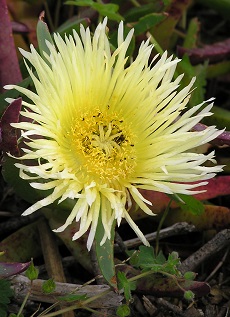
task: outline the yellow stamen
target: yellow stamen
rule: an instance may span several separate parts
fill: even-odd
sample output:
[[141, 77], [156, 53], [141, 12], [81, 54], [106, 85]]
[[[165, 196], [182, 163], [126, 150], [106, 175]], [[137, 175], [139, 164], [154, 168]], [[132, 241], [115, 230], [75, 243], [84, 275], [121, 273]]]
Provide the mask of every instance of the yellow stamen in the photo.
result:
[[136, 162], [135, 146], [134, 146], [136, 137], [132, 133], [128, 123], [123, 120], [121, 116], [115, 113], [104, 113], [99, 110], [94, 110], [74, 119], [70, 134], [71, 134], [72, 146], [73, 155], [77, 157], [77, 161], [81, 163], [81, 167], [80, 168], [83, 173], [83, 177], [89, 181], [89, 174], [92, 179], [102, 182], [110, 183], [116, 180], [123, 180], [128, 178], [133, 172], [137, 163]]

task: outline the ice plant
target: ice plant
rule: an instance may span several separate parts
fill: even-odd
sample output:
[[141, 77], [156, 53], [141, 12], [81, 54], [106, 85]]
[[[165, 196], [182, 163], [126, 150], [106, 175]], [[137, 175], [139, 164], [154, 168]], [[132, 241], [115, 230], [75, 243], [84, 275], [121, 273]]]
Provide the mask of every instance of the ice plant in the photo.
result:
[[36, 89], [36, 93], [24, 88], [8, 84], [7, 89], [15, 88], [30, 99], [31, 103], [23, 101], [24, 109], [21, 114], [28, 119], [12, 125], [20, 130], [27, 146], [23, 149], [24, 153], [20, 158], [23, 162], [15, 164], [20, 170], [20, 177], [29, 181], [31, 186], [40, 190], [53, 190], [46, 197], [29, 207], [22, 215], [28, 215], [56, 201], [61, 202], [68, 198], [77, 200], [64, 225], [55, 231], [60, 232], [74, 221], [80, 222], [79, 231], [74, 234], [73, 239], [79, 238], [90, 228], [87, 245], [90, 250], [94, 238], [100, 212], [104, 229], [104, 236], [101, 243], [110, 238], [112, 225], [115, 219], [119, 225], [124, 217], [144, 244], [148, 245], [147, 240], [129, 215], [129, 210], [134, 200], [146, 214], [153, 215], [148, 205], [152, 205], [140, 193], [138, 189], [154, 190], [170, 194], [175, 193], [192, 194], [197, 192], [196, 187], [206, 184], [205, 180], [212, 178], [216, 173], [222, 170], [221, 166], [203, 166], [206, 161], [213, 161], [214, 152], [205, 155], [195, 153], [192, 149], [217, 137], [221, 132], [212, 127], [200, 132], [190, 132], [191, 128], [203, 118], [210, 115], [211, 99], [206, 106], [202, 103], [184, 112], [189, 99], [194, 78], [189, 85], [178, 92], [179, 84], [183, 76], [173, 79], [174, 71], [179, 60], [165, 54], [150, 61], [152, 47], [148, 40], [140, 45], [138, 55], [131, 64], [127, 65], [127, 52], [133, 33], [132, 29], [124, 39], [123, 23], [119, 23], [117, 43], [117, 48], [112, 53], [106, 31], [106, 18], [96, 29], [92, 37], [89, 30], [81, 26], [80, 35], [73, 31], [73, 36], [66, 37], [64, 41], [58, 33], [53, 36], [56, 45], [46, 42], [51, 53], [43, 59], [31, 45], [31, 52], [20, 51], [36, 71], [35, 75], [26, 63]]

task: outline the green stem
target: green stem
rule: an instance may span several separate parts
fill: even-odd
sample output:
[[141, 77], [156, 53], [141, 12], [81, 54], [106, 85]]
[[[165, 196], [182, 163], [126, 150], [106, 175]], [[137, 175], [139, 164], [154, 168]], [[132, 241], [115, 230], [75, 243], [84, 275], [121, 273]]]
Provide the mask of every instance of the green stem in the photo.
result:
[[109, 289], [99, 294], [89, 298], [84, 301], [81, 302], [75, 305], [73, 305], [55, 312], [45, 315], [43, 316], [46, 317], [51, 317], [58, 316], [67, 312], [72, 311], [76, 309], [82, 309], [86, 307], [83, 307], [90, 303], [99, 298], [104, 296], [110, 292], [111, 292], [111, 289]]
[[58, 26], [59, 22], [59, 16], [61, 5], [61, 0], [58, 0], [56, 4], [55, 12], [54, 21], [54, 30], [56, 30]]
[[143, 273], [137, 275], [133, 277], [128, 279], [129, 282], [135, 281], [142, 278], [155, 273], [157, 272], [154, 272], [150, 270], [151, 271], [147, 271]]
[[[21, 306], [17, 315], [17, 317], [21, 317], [19, 316], [21, 315], [27, 301], [30, 295], [31, 291], [29, 290], [26, 295]], [[32, 287], [32, 283], [31, 281], [31, 285]]]
[[186, 290], [180, 285], [176, 276], [166, 272], [159, 270], [158, 273], [160, 273], [171, 278], [172, 279], [173, 279], [177, 286], [184, 292], [186, 292]]
[[[103, 21], [103, 17], [99, 12], [98, 17], [98, 24], [102, 22]], [[99, 4], [103, 4], [102, 0], [97, 0], [95, 1]]]
[[54, 26], [51, 16], [48, 4], [47, 5], [47, 1], [44, 1], [45, 13], [49, 24], [50, 30], [51, 32], [49, 33], [53, 33], [54, 31]]
[[[46, 314], [54, 308], [58, 306], [59, 304], [60, 306], [61, 301], [57, 301], [57, 302], [53, 304], [50, 306], [40, 314], [39, 313], [39, 317], [46, 316]], [[69, 294], [74, 294], [75, 291], [77, 291], [83, 287], [88, 285], [95, 281], [95, 278], [94, 278], [90, 280], [79, 287], [77, 287]]]
[[174, 280], [174, 281], [179, 288], [184, 292], [186, 292], [186, 291], [179, 283], [177, 277], [167, 272], [162, 271], [160, 270], [156, 272], [155, 272], [151, 270], [146, 272], [145, 272], [128, 279], [129, 282], [135, 281], [142, 278], [147, 276], [153, 274], [159, 273], [165, 276], [167, 276]]
[[160, 231], [165, 220], [168, 214], [170, 208], [171, 202], [172, 204], [172, 200], [171, 198], [163, 214], [158, 226], [156, 236], [156, 244], [155, 251], [156, 255], [158, 254], [159, 250], [159, 237]]
[[97, 311], [88, 307], [85, 307], [84, 309], [92, 313], [94, 314], [92, 315], [97, 315], [101, 316], [101, 312], [99, 311]]
[[214, 64], [208, 66], [206, 71], [207, 77], [208, 78], [215, 78], [222, 75], [227, 74], [229, 71], [230, 73], [230, 61], [224, 61], [222, 62], [221, 62]]
[[136, 7], [140, 7], [141, 5], [137, 2], [139, 1], [134, 0], [130, 0], [131, 3]]
[[39, 313], [38, 317], [45, 316], [46, 316], [46, 314], [59, 305], [60, 302], [59, 301], [55, 303], [50, 306], [46, 309], [40, 314]]

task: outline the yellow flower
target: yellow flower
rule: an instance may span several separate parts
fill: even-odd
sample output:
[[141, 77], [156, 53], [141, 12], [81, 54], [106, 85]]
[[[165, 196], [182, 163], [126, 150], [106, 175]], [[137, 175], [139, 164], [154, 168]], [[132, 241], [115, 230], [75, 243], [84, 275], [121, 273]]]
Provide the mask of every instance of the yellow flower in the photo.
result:
[[[79, 238], [90, 228], [87, 245], [89, 250], [93, 242], [100, 212], [104, 229], [104, 235], [101, 244], [111, 237], [111, 228], [115, 219], [118, 225], [124, 217], [144, 244], [148, 246], [148, 242], [128, 213], [133, 199], [146, 214], [153, 215], [148, 206], [152, 204], [139, 193], [138, 188], [163, 192], [168, 194], [179, 193], [188, 194], [197, 193], [193, 189], [208, 182], [202, 181], [213, 177], [215, 173], [223, 170], [221, 166], [206, 167], [202, 165], [208, 160], [213, 161], [214, 152], [207, 155], [194, 153], [192, 149], [217, 137], [221, 132], [212, 127], [198, 132], [188, 131], [203, 118], [210, 115], [211, 103], [204, 107], [202, 111], [198, 112], [204, 103], [200, 104], [185, 112], [194, 80], [178, 93], [177, 90], [183, 74], [173, 81], [174, 71], [179, 60], [168, 57], [166, 51], [160, 58], [156, 56], [150, 63], [149, 60], [152, 48], [148, 41], [142, 43], [136, 59], [126, 68], [127, 52], [133, 33], [132, 29], [125, 39], [122, 21], [118, 29], [118, 48], [112, 54], [106, 31], [106, 18], [96, 29], [92, 37], [89, 30], [81, 26], [80, 37], [74, 30], [72, 35], [63, 40], [59, 34], [54, 34], [55, 46], [46, 42], [51, 54], [44, 60], [31, 45], [31, 52], [21, 51], [23, 55], [33, 66], [36, 71], [36, 75], [27, 67], [36, 89], [36, 93], [14, 85], [7, 85], [8, 89], [15, 88], [29, 98], [33, 103], [23, 102], [24, 110], [20, 114], [33, 120], [12, 124], [15, 128], [21, 129], [27, 145], [22, 156], [23, 164], [15, 164], [20, 170], [21, 178], [29, 180], [32, 187], [41, 190], [53, 190], [47, 197], [37, 202], [26, 210], [22, 215], [28, 215], [39, 209], [52, 203], [57, 200], [61, 202], [67, 198], [76, 199], [76, 203], [65, 224], [54, 231], [61, 232], [74, 221], [80, 222], [79, 231], [74, 234], [73, 239]], [[26, 164], [26, 160], [34, 160], [34, 165]], [[186, 182], [201, 181], [193, 185]]]

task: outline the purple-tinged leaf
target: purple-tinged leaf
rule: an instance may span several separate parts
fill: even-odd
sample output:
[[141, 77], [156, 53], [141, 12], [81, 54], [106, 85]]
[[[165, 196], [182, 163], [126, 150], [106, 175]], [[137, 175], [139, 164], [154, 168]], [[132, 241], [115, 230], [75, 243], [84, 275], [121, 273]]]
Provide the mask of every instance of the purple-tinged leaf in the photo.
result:
[[8, 13], [7, 5], [5, 0], [0, 0], [0, 19], [1, 23], [0, 32], [0, 66], [1, 64], [0, 73], [0, 90], [3, 91], [3, 86], [7, 84], [15, 84], [23, 80], [22, 78], [16, 53], [12, 32], [12, 28]]
[[230, 131], [225, 131], [215, 139], [214, 140], [209, 143], [211, 143], [215, 145], [230, 145]]
[[176, 48], [178, 52], [178, 56], [181, 57], [186, 53], [190, 58], [191, 63], [193, 64], [197, 64], [202, 62], [206, 60], [210, 60], [208, 61], [213, 62], [221, 61], [226, 58], [230, 57], [230, 39], [227, 39], [227, 40], [220, 42], [215, 43], [211, 45], [205, 45], [205, 46], [201, 48], [196, 48], [188, 49], [181, 47]]
[[[215, 139], [210, 142], [211, 143], [215, 145], [230, 145], [230, 131], [225, 131], [221, 134]], [[195, 131], [202, 131], [206, 129], [207, 127], [206, 125], [199, 123], [195, 125], [192, 130]]]
[[23, 99], [19, 98], [13, 101], [7, 108], [3, 114], [3, 115], [0, 122], [0, 150], [4, 152], [9, 152], [14, 155], [19, 153], [18, 152], [17, 139], [16, 129], [11, 126], [11, 123], [17, 123], [19, 120], [19, 113], [21, 109], [22, 104], [22, 100]]
[[23, 23], [19, 23], [19, 22], [12, 21], [11, 24], [13, 32], [20, 33], [28, 33], [30, 30], [28, 26]]
[[7, 262], [6, 263], [2, 262], [0, 262], [0, 278], [7, 278], [10, 276], [18, 274], [24, 271], [29, 267], [30, 263], [31, 262], [21, 263], [15, 262], [11, 263]]

